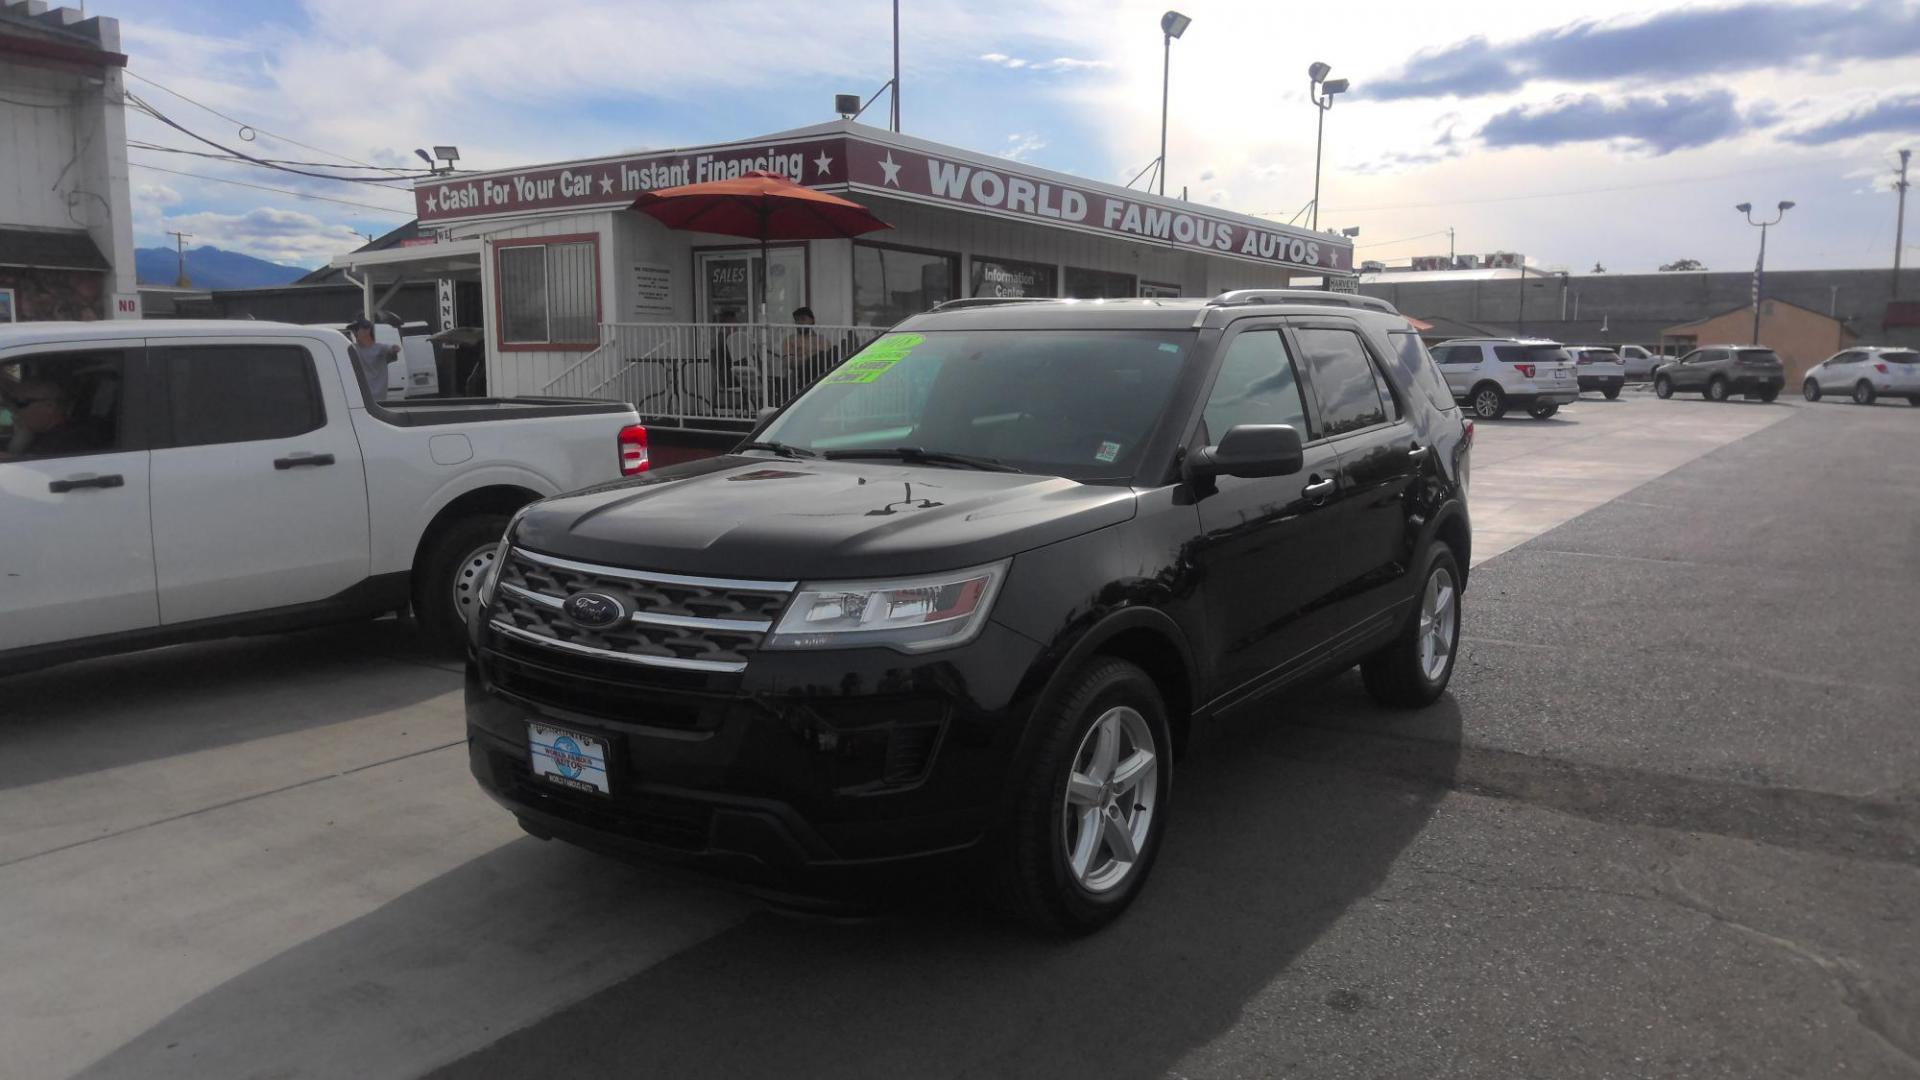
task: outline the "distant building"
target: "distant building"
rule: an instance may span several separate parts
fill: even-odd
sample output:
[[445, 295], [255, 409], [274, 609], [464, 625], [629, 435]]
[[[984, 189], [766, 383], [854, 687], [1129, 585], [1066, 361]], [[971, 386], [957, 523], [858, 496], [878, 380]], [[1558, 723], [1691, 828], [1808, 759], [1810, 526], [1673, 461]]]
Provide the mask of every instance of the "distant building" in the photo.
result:
[[136, 318], [142, 313], [135, 275], [124, 114], [123, 67], [117, 19], [84, 16], [77, 10], [18, 0], [0, 5], [0, 175], [0, 321]]
[[[1788, 388], [1797, 388], [1808, 369], [1834, 353], [1854, 344], [1859, 337], [1836, 318], [1781, 300], [1768, 299], [1762, 302], [1758, 342], [1774, 350], [1782, 359]], [[1753, 342], [1753, 308], [1748, 305], [1663, 329], [1663, 337], [1677, 346], [1681, 353], [1694, 347], [1727, 344], [1745, 344]]]

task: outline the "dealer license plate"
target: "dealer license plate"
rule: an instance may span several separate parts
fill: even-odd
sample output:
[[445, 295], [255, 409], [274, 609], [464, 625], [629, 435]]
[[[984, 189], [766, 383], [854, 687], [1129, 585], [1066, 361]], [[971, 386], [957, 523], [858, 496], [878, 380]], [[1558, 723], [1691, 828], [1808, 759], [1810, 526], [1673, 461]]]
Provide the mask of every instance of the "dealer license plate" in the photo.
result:
[[607, 744], [605, 740], [574, 731], [529, 721], [528, 730], [532, 769], [535, 776], [571, 789], [605, 795], [610, 794], [607, 769]]

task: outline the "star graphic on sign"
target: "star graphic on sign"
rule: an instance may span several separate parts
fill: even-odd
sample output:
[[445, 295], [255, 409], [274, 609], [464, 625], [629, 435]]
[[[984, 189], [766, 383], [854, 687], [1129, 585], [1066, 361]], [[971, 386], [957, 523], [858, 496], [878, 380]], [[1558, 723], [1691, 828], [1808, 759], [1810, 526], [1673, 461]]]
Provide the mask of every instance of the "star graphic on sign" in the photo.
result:
[[898, 174], [901, 166], [894, 162], [889, 151], [883, 161], [878, 163], [884, 174], [883, 183], [899, 187]]
[[437, 211], [437, 197], [431, 194], [426, 196], [425, 201], [426, 209], [431, 212]]
[[816, 164], [817, 175], [824, 176], [829, 173], [832, 163], [832, 158], [825, 154], [824, 149], [814, 161], [815, 166]]
[[608, 194], [613, 190], [614, 183], [611, 178], [602, 176], [599, 180], [603, 194]]

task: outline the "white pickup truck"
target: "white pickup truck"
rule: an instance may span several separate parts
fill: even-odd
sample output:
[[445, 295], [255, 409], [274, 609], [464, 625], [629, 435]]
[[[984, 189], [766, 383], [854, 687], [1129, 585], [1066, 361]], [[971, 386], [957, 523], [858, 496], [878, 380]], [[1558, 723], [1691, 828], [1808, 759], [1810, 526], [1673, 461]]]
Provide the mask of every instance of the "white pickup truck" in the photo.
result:
[[630, 405], [567, 399], [410, 399], [368, 404], [340, 331], [267, 322], [158, 321], [0, 324], [0, 673], [179, 641], [283, 630], [410, 609], [434, 640], [462, 649], [465, 606], [512, 512], [536, 499], [646, 469], [646, 435]]

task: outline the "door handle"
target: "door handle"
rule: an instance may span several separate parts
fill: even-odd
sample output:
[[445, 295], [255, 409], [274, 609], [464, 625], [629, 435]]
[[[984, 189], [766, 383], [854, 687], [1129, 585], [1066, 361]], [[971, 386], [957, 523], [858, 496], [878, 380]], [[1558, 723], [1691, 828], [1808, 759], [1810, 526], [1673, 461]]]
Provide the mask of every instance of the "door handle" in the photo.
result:
[[335, 464], [335, 455], [328, 453], [321, 454], [302, 454], [274, 459], [274, 466], [276, 470], [286, 470], [297, 467], [308, 466], [329, 466]]
[[1302, 490], [1302, 496], [1317, 501], [1332, 493], [1336, 486], [1336, 481], [1332, 478], [1326, 478], [1309, 483]]
[[1415, 446], [1408, 453], [1408, 457], [1410, 461], [1417, 462], [1422, 461], [1429, 456], [1431, 448], [1422, 446]]
[[103, 489], [124, 487], [124, 478], [117, 473], [87, 477], [76, 477], [50, 481], [49, 490], [53, 493], [63, 493], [78, 489], [89, 488]]

